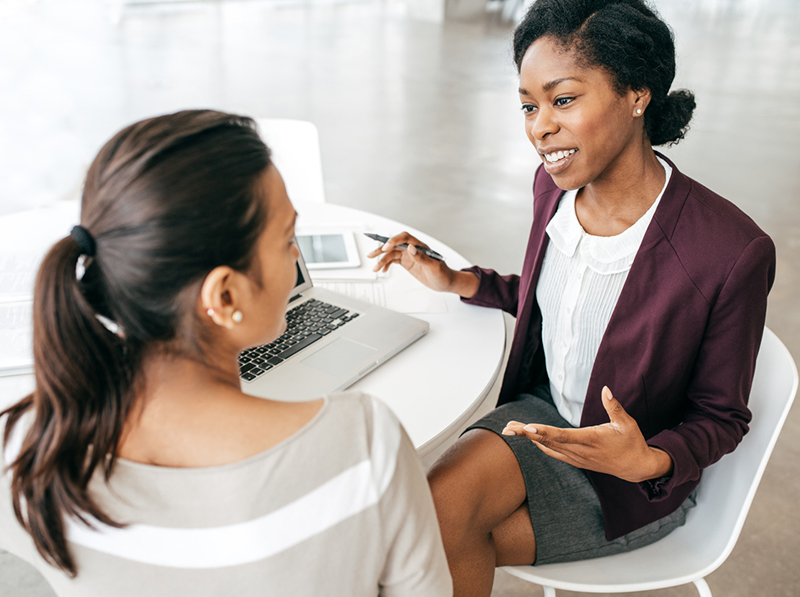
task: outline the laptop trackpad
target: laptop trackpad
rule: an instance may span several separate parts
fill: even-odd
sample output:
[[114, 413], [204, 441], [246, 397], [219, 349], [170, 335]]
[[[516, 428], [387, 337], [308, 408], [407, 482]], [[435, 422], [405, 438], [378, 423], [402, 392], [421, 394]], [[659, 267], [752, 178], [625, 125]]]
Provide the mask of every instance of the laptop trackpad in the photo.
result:
[[323, 372], [334, 376], [338, 376], [346, 373], [354, 368], [354, 364], [362, 363], [376, 353], [377, 349], [371, 347], [346, 338], [339, 338], [333, 342], [302, 361], [306, 365], [310, 366]]

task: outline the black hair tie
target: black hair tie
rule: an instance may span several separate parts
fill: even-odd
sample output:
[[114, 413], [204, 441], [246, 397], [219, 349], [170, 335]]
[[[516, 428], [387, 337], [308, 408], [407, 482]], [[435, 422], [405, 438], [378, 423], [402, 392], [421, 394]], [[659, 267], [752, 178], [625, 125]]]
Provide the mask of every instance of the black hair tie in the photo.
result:
[[80, 254], [89, 257], [94, 257], [96, 253], [96, 244], [94, 239], [88, 231], [83, 226], [78, 225], [73, 227], [70, 234], [79, 246]]

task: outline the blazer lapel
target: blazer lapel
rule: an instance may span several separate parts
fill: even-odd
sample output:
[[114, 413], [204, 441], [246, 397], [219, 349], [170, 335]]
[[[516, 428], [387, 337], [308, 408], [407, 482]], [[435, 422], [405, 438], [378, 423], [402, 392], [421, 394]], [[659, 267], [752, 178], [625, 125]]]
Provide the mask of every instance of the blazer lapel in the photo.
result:
[[591, 374], [581, 418], [581, 427], [609, 422], [601, 400], [602, 387], [608, 385], [614, 395], [632, 416], [636, 417], [637, 413], [628, 409], [645, 408], [644, 401], [636, 399], [642, 390], [642, 381], [631, 365], [650, 346], [641, 346], [643, 340], [635, 334], [649, 318], [647, 310], [643, 308], [643, 297], [653, 295], [653, 287], [670, 282], [659, 278], [659, 265], [662, 251], [672, 251], [669, 240], [677, 222], [690, 189], [691, 183], [664, 155], [656, 154], [669, 163], [673, 170], [669, 183], [644, 236], [603, 336], [595, 360]]

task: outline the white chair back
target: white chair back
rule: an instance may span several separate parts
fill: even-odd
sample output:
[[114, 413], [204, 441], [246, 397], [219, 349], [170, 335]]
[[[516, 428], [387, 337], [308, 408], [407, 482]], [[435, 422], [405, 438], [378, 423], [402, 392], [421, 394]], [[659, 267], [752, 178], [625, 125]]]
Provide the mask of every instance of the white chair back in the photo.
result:
[[704, 513], [692, 522], [692, 535], [705, 538], [706, 550], [716, 557], [708, 558], [706, 575], [721, 565], [731, 552], [737, 541], [770, 456], [787, 417], [798, 388], [798, 372], [788, 349], [770, 329], [765, 328], [748, 406], [753, 414], [750, 430], [736, 450], [705, 471], [698, 493], [698, 509]]
[[325, 199], [318, 131], [314, 123], [298, 120], [261, 118], [256, 120], [261, 137], [271, 149], [273, 162], [282, 175], [290, 200], [308, 203], [324, 203]]
[[694, 582], [701, 594], [710, 597], [710, 590], [703, 579], [721, 565], [731, 552], [738, 538], [765, 468], [792, 404], [798, 388], [798, 371], [789, 351], [772, 331], [765, 327], [749, 403], [753, 416], [749, 432], [734, 452], [725, 456], [705, 471], [698, 492], [697, 507], [688, 512], [686, 524], [658, 542], [631, 552], [592, 560], [539, 566], [516, 566], [503, 568], [509, 573], [545, 587], [545, 596], [554, 596], [557, 589], [596, 593], [617, 593], [659, 589]]

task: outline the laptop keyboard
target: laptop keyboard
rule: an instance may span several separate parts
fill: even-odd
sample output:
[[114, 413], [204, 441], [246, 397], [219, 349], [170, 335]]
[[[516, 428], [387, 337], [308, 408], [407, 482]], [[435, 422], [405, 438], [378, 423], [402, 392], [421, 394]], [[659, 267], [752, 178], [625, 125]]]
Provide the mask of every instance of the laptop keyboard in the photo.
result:
[[281, 336], [271, 343], [247, 349], [241, 352], [239, 356], [240, 377], [246, 381], [251, 381], [325, 336], [359, 316], [359, 314], [316, 299], [312, 299], [289, 310], [286, 315], [287, 329]]

